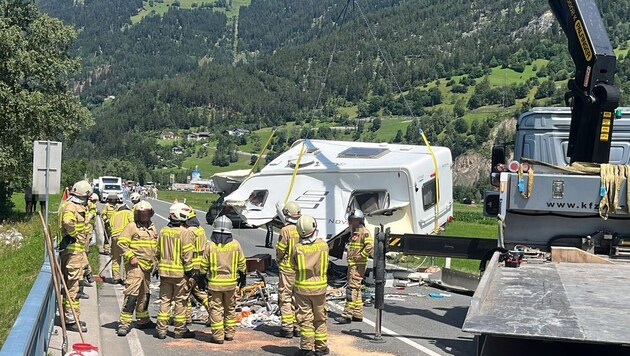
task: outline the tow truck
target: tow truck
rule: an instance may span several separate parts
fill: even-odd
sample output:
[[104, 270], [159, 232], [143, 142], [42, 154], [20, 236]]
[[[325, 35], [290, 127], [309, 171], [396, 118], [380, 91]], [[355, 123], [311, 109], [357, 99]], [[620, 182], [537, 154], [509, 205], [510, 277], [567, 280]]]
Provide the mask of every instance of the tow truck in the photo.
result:
[[550, 0], [549, 5], [568, 39], [569, 52], [576, 66], [575, 77], [569, 80], [565, 100], [568, 108], [538, 108], [522, 115], [518, 121], [515, 143], [515, 160], [508, 162], [504, 145], [493, 147], [491, 181], [497, 189], [485, 193], [484, 214], [497, 217], [497, 240], [407, 234], [395, 235], [386, 230], [377, 231], [374, 265], [376, 287], [375, 306], [377, 313], [375, 340], [380, 338], [381, 314], [384, 302], [385, 251], [399, 251], [405, 254], [480, 259], [481, 278], [474, 294], [462, 329], [475, 335], [478, 355], [630, 355], [630, 258], [630, 226], [629, 199], [626, 177], [630, 177], [630, 109], [619, 108], [620, 91], [614, 84], [616, 57], [594, 0]]

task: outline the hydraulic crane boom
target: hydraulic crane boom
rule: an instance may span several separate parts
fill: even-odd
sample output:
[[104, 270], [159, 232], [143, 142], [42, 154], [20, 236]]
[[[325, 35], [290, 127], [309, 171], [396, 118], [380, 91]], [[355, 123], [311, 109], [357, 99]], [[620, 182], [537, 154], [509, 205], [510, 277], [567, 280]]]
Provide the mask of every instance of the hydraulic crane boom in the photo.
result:
[[619, 104], [620, 92], [614, 85], [614, 77], [616, 70], [616, 58], [597, 6], [594, 0], [549, 0], [549, 4], [565, 33], [568, 39], [569, 52], [576, 66], [575, 78], [569, 80], [568, 86], [570, 91], [565, 94], [565, 101], [572, 109], [572, 115], [568, 151], [571, 163], [578, 162], [608, 163], [612, 136], [615, 111]]

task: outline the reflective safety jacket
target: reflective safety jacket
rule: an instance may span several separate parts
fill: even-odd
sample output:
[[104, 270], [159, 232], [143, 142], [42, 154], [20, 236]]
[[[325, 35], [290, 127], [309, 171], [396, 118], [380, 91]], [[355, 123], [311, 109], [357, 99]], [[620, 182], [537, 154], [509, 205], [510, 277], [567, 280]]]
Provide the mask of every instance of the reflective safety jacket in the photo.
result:
[[93, 229], [97, 212], [97, 207], [96, 203], [94, 203], [88, 200], [87, 207], [87, 211], [88, 213], [86, 219], [86, 226], [88, 235], [90, 234]]
[[[347, 246], [347, 255], [348, 265], [366, 265], [367, 263], [368, 257], [372, 255], [373, 249], [374, 241], [369, 232], [365, 227], [360, 227], [352, 232], [352, 233]], [[356, 255], [360, 258], [355, 259]]]
[[291, 261], [291, 255], [294, 245], [299, 242], [299, 235], [296, 226], [292, 224], [288, 224], [281, 229], [279, 235], [279, 240], [276, 245], [276, 260], [279, 266], [280, 271], [287, 273], [293, 274], [294, 270]]
[[70, 254], [78, 254], [84, 252], [84, 247], [89, 238], [86, 228], [86, 218], [87, 212], [85, 206], [70, 201], [66, 201], [61, 205], [60, 216], [61, 235], [62, 239], [59, 243], [59, 249], [65, 253]]
[[109, 220], [118, 209], [117, 205], [112, 205], [108, 203], [106, 203], [103, 208], [102, 211], [102, 219], [103, 219], [106, 224]]
[[118, 237], [122, 232], [125, 227], [134, 220], [133, 212], [127, 208], [123, 206], [113, 213], [109, 219], [109, 225], [110, 237]]
[[159, 272], [161, 277], [180, 278], [184, 278], [184, 272], [193, 270], [194, 240], [190, 238], [190, 235], [182, 234], [186, 229], [181, 226], [167, 226], [162, 228], [159, 235], [156, 256], [158, 263]]
[[323, 239], [317, 238], [314, 242], [310, 243], [298, 242], [294, 247], [292, 253], [292, 261], [296, 276], [294, 287], [294, 292], [304, 295], [318, 295], [325, 294], [327, 289], [327, 277], [329, 248], [327, 243]]
[[156, 227], [152, 223], [148, 228], [132, 222], [125, 227], [118, 238], [117, 244], [121, 249], [123, 257], [126, 263], [129, 263], [134, 256], [137, 260], [140, 267], [143, 271], [151, 271], [154, 265], [157, 247], [158, 235]]
[[233, 239], [229, 243], [223, 244], [217, 244], [211, 241], [207, 241], [205, 250], [201, 260], [202, 272], [208, 274], [208, 288], [213, 291], [228, 291], [237, 288], [237, 271], [246, 272], [246, 260], [242, 249], [238, 241]]
[[193, 240], [194, 242], [193, 265], [195, 266], [192, 268], [201, 270], [202, 260], [203, 254], [206, 246], [207, 240], [204, 228], [200, 226], [194, 227], [189, 227], [185, 229], [182, 235], [186, 235], [185, 238], [189, 240]]

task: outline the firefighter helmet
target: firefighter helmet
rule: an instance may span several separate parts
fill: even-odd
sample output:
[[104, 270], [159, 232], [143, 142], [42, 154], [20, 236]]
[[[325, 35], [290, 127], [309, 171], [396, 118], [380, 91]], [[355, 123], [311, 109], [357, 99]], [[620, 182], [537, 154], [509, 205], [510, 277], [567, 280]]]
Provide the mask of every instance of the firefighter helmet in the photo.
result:
[[231, 234], [233, 225], [232, 221], [227, 217], [227, 216], [223, 215], [216, 218], [213, 225], [213, 231], [214, 233], [218, 233]]
[[354, 210], [351, 210], [348, 216], [348, 220], [353, 219], [357, 219], [363, 221], [365, 217], [363, 212], [361, 210], [357, 209], [352, 209]]
[[99, 198], [97, 194], [96, 193], [92, 193], [90, 197], [90, 201], [95, 202], [99, 200]]
[[71, 194], [79, 197], [83, 197], [88, 198], [92, 192], [92, 190], [91, 186], [88, 181], [82, 180], [77, 182], [73, 185]]
[[134, 218], [137, 220], [137, 214], [141, 213], [142, 212], [149, 212], [151, 217], [154, 215], [154, 211], [151, 204], [149, 202], [145, 201], [141, 201], [135, 205], [134, 208], [134, 215], [136, 215]]
[[298, 233], [301, 238], [309, 238], [316, 232], [317, 228], [317, 223], [315, 219], [311, 216], [307, 215], [302, 215], [297, 221], [296, 227]]
[[141, 197], [139, 193], [135, 192], [130, 195], [130, 199], [133, 205], [140, 203]]
[[183, 222], [188, 220], [190, 217], [193, 210], [186, 204], [182, 203], [176, 203], [171, 206], [169, 210], [169, 219], [173, 220], [174, 221], [179, 221]]
[[301, 208], [298, 203], [297, 203], [293, 201], [288, 201], [290, 202], [287, 202], [282, 210], [283, 215], [286, 217], [287, 221], [294, 223], [298, 222], [297, 221], [301, 216]]

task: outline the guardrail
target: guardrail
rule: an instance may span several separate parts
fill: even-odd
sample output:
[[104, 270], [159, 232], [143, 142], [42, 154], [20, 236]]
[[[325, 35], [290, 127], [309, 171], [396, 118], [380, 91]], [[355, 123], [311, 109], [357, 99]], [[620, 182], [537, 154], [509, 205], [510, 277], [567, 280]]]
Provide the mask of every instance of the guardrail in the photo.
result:
[[0, 356], [29, 355], [46, 355], [50, 336], [53, 326], [55, 316], [56, 304], [55, 296], [52, 279], [52, 271], [48, 258], [46, 258], [21, 310], [0, 352]]

